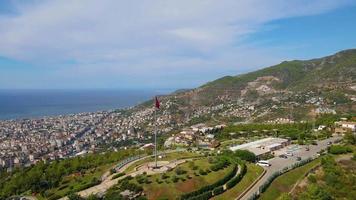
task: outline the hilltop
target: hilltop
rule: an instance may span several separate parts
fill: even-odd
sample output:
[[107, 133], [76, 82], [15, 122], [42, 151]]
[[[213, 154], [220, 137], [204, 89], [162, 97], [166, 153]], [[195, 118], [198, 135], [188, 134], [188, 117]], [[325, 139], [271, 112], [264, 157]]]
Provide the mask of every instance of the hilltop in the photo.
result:
[[[260, 122], [284, 120], [308, 120], [313, 118], [319, 114], [325, 114], [329, 113], [334, 114], [355, 113], [356, 109], [355, 105], [356, 95], [356, 49], [352, 49], [342, 51], [326, 57], [308, 60], [302, 60], [284, 61], [279, 64], [256, 71], [235, 76], [226, 76], [207, 83], [195, 89], [179, 91], [166, 96], [161, 97], [166, 109], [165, 114], [169, 113], [178, 122], [185, 122], [192, 123], [206, 120], [225, 121], [256, 121]], [[148, 103], [135, 107], [138, 108], [145, 107], [152, 104]]]

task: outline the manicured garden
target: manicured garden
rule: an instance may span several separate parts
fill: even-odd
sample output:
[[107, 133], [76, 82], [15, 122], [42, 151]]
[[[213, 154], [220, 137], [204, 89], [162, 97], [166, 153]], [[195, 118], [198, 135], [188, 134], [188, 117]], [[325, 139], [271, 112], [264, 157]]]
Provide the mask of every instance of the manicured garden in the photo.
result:
[[215, 167], [214, 161], [207, 158], [187, 162], [178, 166], [177, 168], [163, 174], [158, 174], [150, 176], [146, 175], [142, 175], [134, 178], [132, 181], [137, 184], [142, 186], [144, 190], [147, 195], [148, 199], [156, 199], [160, 198], [175, 199], [184, 193], [188, 193], [196, 190], [207, 185], [211, 184], [220, 179], [233, 170], [232, 164], [227, 164], [221, 168], [213, 170], [211, 169]]
[[[162, 160], [165, 161], [170, 161], [174, 160], [188, 158], [198, 157], [202, 156], [198, 154], [193, 152], [183, 151], [179, 151], [181, 152], [174, 152], [161, 155], [163, 156], [162, 158], [158, 158], [158, 161]], [[142, 164], [154, 161], [154, 157], [150, 157], [136, 162], [125, 170], [124, 172], [127, 174], [134, 171], [134, 169], [138, 166], [142, 165]]]

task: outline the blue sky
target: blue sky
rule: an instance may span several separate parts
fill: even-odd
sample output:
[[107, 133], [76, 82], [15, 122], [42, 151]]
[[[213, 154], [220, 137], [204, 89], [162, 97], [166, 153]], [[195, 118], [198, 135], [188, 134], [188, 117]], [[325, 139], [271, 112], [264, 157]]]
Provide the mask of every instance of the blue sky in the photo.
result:
[[356, 48], [356, 0], [271, 0], [267, 1], [257, 0], [207, 0], [203, 1], [193, 0], [134, 0], [130, 1], [112, 0], [104, 0], [100, 1], [90, 0], [64, 1], [60, 0], [2, 0], [0, 4], [0, 89], [24, 88], [39, 89], [117, 88], [130, 89], [192, 88], [225, 75], [235, 75], [266, 67], [286, 60], [307, 59], [329, 55], [344, 49]]

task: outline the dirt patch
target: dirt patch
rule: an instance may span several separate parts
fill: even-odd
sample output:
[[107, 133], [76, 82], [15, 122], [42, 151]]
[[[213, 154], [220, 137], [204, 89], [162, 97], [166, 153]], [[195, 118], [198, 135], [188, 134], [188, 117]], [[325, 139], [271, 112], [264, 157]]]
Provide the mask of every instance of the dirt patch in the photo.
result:
[[356, 162], [352, 160], [341, 160], [338, 162], [341, 166], [341, 167], [347, 170], [356, 170], [356, 164], [355, 164]]
[[189, 179], [183, 182], [178, 182], [180, 183], [176, 184], [176, 188], [179, 192], [180, 191], [184, 193], [191, 192], [199, 188], [201, 183], [202, 182], [198, 181], [195, 177], [194, 179]]
[[279, 185], [275, 185], [275, 186], [278, 190], [286, 192], [287, 191], [290, 189], [288, 186], [277, 184]]
[[151, 191], [147, 193], [148, 199], [153, 200], [158, 199], [164, 192], [164, 190], [162, 189], [158, 189], [154, 190], [154, 191], [155, 192]]

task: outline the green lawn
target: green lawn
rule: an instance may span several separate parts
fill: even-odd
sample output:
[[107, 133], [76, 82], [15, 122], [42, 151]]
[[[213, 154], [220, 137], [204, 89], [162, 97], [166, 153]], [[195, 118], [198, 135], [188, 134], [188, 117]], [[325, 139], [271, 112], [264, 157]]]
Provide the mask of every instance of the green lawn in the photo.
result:
[[276, 199], [283, 193], [289, 192], [297, 182], [299, 180], [301, 180], [308, 171], [320, 164], [320, 158], [317, 159], [305, 165], [292, 170], [280, 176], [275, 179], [264, 193], [262, 193], [260, 199], [263, 200], [274, 200]]
[[251, 185], [262, 173], [263, 172], [263, 168], [254, 164], [247, 164], [247, 171], [243, 178], [242, 179], [237, 185], [225, 192], [220, 195], [214, 197], [211, 199], [218, 200], [222, 200], [233, 199], [240, 195], [243, 191], [247, 189], [247, 187]]
[[[208, 158], [203, 158], [205, 159], [195, 160], [193, 164], [199, 168], [194, 170], [193, 170], [189, 161], [178, 166], [185, 171], [187, 172], [182, 175], [177, 175], [175, 170], [167, 172], [166, 171], [166, 175], [170, 177], [163, 179], [161, 174], [152, 175], [147, 179], [151, 182], [142, 184], [144, 190], [147, 195], [148, 199], [161, 199], [159, 198], [175, 199], [182, 194], [196, 190], [206, 185], [212, 184], [223, 177], [232, 170], [232, 164], [225, 168], [221, 170], [215, 172], [211, 172], [206, 175], [200, 175], [196, 176], [195, 174], [199, 174], [200, 169], [206, 170], [212, 165], [208, 162]], [[173, 182], [172, 177], [175, 176], [179, 178], [178, 182]], [[160, 179], [161, 183], [157, 183], [156, 179]], [[135, 179], [132, 180], [136, 183], [138, 182]], [[191, 178], [187, 178], [188, 175]]]

